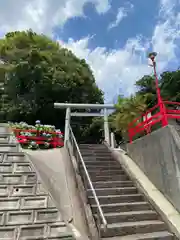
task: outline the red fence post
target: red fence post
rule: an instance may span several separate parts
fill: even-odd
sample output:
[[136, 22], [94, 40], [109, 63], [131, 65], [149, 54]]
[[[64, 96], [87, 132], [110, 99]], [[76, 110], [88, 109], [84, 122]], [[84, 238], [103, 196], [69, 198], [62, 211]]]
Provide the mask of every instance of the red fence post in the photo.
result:
[[163, 100], [160, 104], [160, 112], [162, 116], [162, 125], [163, 127], [168, 125], [168, 120], [166, 112], [166, 108], [163, 102]]

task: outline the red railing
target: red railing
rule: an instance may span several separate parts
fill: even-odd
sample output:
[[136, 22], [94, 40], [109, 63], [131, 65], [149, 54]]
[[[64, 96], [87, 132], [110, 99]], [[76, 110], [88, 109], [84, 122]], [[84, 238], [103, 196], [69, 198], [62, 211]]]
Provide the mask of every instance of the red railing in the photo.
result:
[[[17, 129], [13, 129], [15, 135], [19, 143], [23, 144], [27, 144], [29, 141], [33, 141], [37, 143], [35, 144], [42, 145], [46, 143], [44, 142], [48, 142], [49, 143], [51, 147], [56, 148], [56, 147], [60, 147], [64, 146], [63, 138], [63, 134], [60, 132], [56, 132], [44, 131], [39, 131], [35, 129], [31, 130]], [[28, 136], [21, 134], [23, 133], [32, 133], [36, 135], [34, 136]], [[46, 136], [43, 136], [43, 132], [44, 133], [52, 135], [50, 137]]]
[[171, 109], [169, 109], [171, 105], [174, 108], [176, 107], [174, 106], [179, 106], [179, 108], [180, 108], [180, 103], [178, 102], [164, 101], [161, 103], [156, 105], [145, 113], [141, 115], [137, 118], [135, 119], [129, 124], [128, 128], [129, 140], [131, 144], [132, 142], [134, 137], [138, 134], [143, 133], [148, 134], [151, 132], [152, 128], [152, 126], [156, 125], [157, 123], [161, 123], [162, 128], [163, 127], [167, 125], [168, 125], [168, 119], [180, 119], [180, 109]]

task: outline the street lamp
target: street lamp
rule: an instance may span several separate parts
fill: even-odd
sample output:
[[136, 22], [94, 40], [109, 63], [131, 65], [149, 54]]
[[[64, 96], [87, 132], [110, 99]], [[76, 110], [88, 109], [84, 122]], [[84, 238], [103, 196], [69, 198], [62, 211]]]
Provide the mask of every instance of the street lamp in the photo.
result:
[[158, 80], [156, 68], [156, 64], [155, 59], [157, 55], [157, 53], [156, 52], [152, 52], [148, 54], [148, 58], [152, 61], [152, 65], [154, 72], [155, 79], [156, 91], [158, 103], [160, 110], [161, 115], [165, 117], [162, 118], [162, 125], [165, 126], [169, 123], [168, 122], [166, 114], [166, 109], [164, 105], [163, 101], [161, 97], [160, 90], [158, 82]]
[[156, 90], [158, 102], [160, 104], [162, 103], [162, 99], [161, 97], [160, 90], [158, 82], [157, 72], [156, 69], [156, 64], [155, 59], [157, 55], [157, 54], [156, 52], [152, 52], [148, 54], [148, 58], [152, 61], [152, 65], [154, 72], [156, 86]]

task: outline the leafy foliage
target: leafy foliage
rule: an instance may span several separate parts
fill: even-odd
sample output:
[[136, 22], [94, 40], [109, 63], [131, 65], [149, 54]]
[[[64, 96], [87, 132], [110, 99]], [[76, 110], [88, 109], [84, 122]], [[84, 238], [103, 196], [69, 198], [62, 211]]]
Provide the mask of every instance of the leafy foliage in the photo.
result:
[[0, 40], [0, 54], [2, 62], [0, 66], [1, 71], [2, 69], [1, 80], [4, 84], [4, 91], [8, 97], [8, 105], [4, 106], [7, 119], [12, 120], [27, 120], [31, 123], [34, 122], [37, 117], [46, 122], [50, 121], [53, 123], [55, 112], [53, 105], [54, 102], [103, 102], [103, 94], [96, 86], [94, 78], [90, 69], [84, 60], [80, 60], [68, 50], [60, 47], [59, 45], [43, 35], [38, 35], [31, 31], [26, 32], [20, 32], [8, 33], [5, 38]]
[[161, 74], [161, 93], [162, 97], [166, 100], [176, 101], [179, 102], [180, 100], [180, 70], [176, 70], [178, 71], [169, 72], [165, 72]]
[[137, 81], [136, 81], [135, 85], [137, 88], [137, 92], [136, 94], [141, 96], [145, 98], [146, 98], [146, 103], [148, 108], [149, 108], [153, 107], [156, 103], [157, 99], [156, 95], [155, 80], [153, 76], [151, 76], [145, 75], [144, 77]]
[[[54, 109], [53, 102], [91, 103], [103, 103], [103, 93], [97, 86], [91, 70], [84, 60], [80, 60], [70, 51], [62, 47], [56, 42], [43, 35], [39, 35], [30, 30], [21, 32], [17, 31], [8, 33], [4, 39], [0, 39], [0, 121], [14, 121], [18, 122], [23, 121], [33, 124], [37, 118], [41, 120], [45, 123], [54, 125], [58, 127], [62, 128], [64, 124], [64, 110]], [[137, 90], [135, 95], [128, 97], [119, 96], [114, 112], [109, 116], [110, 128], [120, 135], [125, 135], [129, 123], [143, 112], [155, 105], [157, 101], [155, 85], [155, 81], [153, 76], [144, 76], [135, 83]], [[104, 138], [103, 125], [103, 118], [80, 118], [76, 119], [76, 136], [83, 141], [98, 142]], [[159, 81], [161, 92], [163, 99], [175, 101], [180, 101], [180, 70], [170, 72], [165, 72], [161, 74]]]
[[[153, 76], [145, 76], [138, 80], [135, 84], [137, 91], [134, 96], [128, 97], [130, 98], [125, 98], [119, 95], [118, 101], [116, 105], [116, 111], [114, 121], [116, 128], [121, 131], [121, 134], [126, 135], [128, 124], [134, 119], [142, 114], [148, 108], [150, 108], [157, 104], [157, 98], [155, 84], [155, 80]], [[168, 100], [173, 101], [180, 102], [180, 70], [170, 72], [166, 72], [162, 73], [159, 79], [159, 86], [161, 91], [161, 95], [164, 100]]]
[[126, 138], [126, 134], [128, 127], [129, 123], [130, 123], [136, 118], [140, 116], [147, 108], [147, 106], [145, 102], [145, 98], [144, 98], [140, 95], [135, 95], [137, 96], [132, 96], [128, 98], [124, 98], [121, 96], [118, 97], [118, 101], [116, 105], [115, 104], [116, 110], [115, 116], [114, 118], [114, 122], [116, 129], [116, 130], [120, 131], [125, 138]]
[[[25, 121], [32, 125], [37, 118], [46, 123], [55, 125], [61, 128], [64, 124], [64, 110], [54, 109], [54, 102], [90, 103], [103, 103], [103, 93], [97, 86], [91, 70], [84, 60], [79, 59], [70, 51], [62, 47], [56, 42], [43, 35], [38, 35], [30, 30], [26, 32], [11, 32], [7, 34], [5, 38], [0, 40], [0, 82], [3, 87], [3, 95], [1, 95], [1, 121]], [[82, 119], [86, 122], [88, 120]]]
[[63, 136], [60, 130], [61, 129], [56, 130], [55, 126], [49, 125], [45, 125], [41, 124], [39, 120], [37, 120], [35, 125], [30, 125], [24, 122], [16, 123], [9, 122], [10, 127], [11, 127], [14, 132], [17, 139], [23, 148], [26, 148], [34, 150], [41, 149], [46, 149], [54, 147], [52, 143], [55, 139], [57, 143], [56, 147], [60, 147], [63, 146]]

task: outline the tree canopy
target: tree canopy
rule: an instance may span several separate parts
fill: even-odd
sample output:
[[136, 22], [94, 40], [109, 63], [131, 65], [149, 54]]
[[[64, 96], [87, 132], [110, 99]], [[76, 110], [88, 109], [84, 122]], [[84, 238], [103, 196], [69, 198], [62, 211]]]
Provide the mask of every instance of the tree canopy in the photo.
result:
[[[134, 95], [127, 98], [120, 96], [119, 97], [116, 105], [116, 109], [114, 121], [116, 128], [120, 130], [121, 134], [127, 133], [128, 125], [134, 119], [139, 116], [149, 108], [153, 107], [157, 102], [157, 98], [155, 84], [155, 80], [154, 76], [145, 75], [135, 83], [137, 91]], [[162, 73], [159, 78], [159, 86], [161, 91], [161, 95], [164, 100], [180, 102], [180, 71], [179, 69], [171, 72], [167, 71]]]
[[86, 63], [84, 59], [79, 59], [70, 51], [62, 47], [58, 43], [43, 35], [39, 35], [30, 30], [29, 31], [13, 32], [6, 34], [5, 38], [0, 39], [0, 82], [3, 87], [3, 94], [1, 94], [1, 120], [18, 121], [25, 121], [31, 124], [35, 122], [38, 119], [43, 121], [43, 123], [48, 123], [60, 126], [64, 123], [64, 111], [54, 109], [53, 102], [60, 102], [85, 103], [103, 103], [103, 93], [96, 85], [94, 77], [90, 68]]
[[[51, 124], [61, 128], [64, 124], [64, 111], [54, 109], [53, 102], [91, 103], [103, 103], [103, 93], [97, 86], [92, 71], [84, 59], [79, 59], [70, 51], [60, 46], [58, 42], [54, 41], [46, 36], [37, 34], [31, 30], [19, 32], [19, 31], [7, 33], [4, 38], [0, 39], [0, 121], [24, 121], [32, 125], [37, 119], [40, 120], [45, 124]], [[110, 128], [120, 135], [126, 134], [129, 123], [147, 109], [155, 105], [157, 101], [154, 76], [144, 76], [135, 83], [137, 91], [134, 95], [127, 97], [119, 96], [114, 112], [109, 116]], [[103, 138], [103, 118], [77, 118], [76, 124], [76, 134], [84, 140], [88, 137], [89, 141], [96, 142]], [[166, 100], [180, 101], [180, 70], [170, 72], [166, 72], [162, 73], [159, 79], [159, 86], [161, 90], [162, 98]]]

